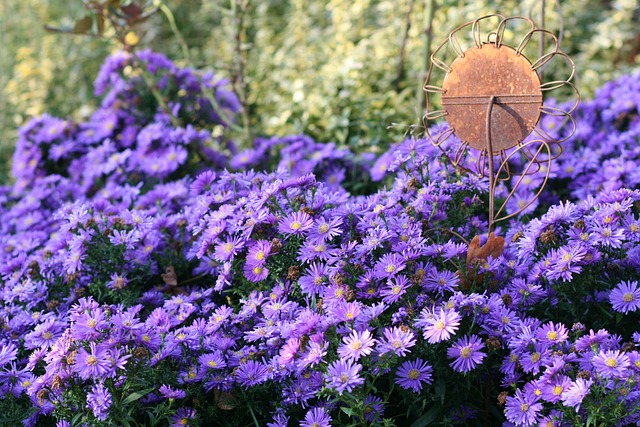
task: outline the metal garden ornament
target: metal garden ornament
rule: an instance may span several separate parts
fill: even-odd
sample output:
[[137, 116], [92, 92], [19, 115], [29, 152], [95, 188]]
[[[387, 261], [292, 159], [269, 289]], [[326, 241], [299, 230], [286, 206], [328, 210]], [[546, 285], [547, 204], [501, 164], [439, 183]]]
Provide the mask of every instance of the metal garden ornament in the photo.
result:
[[[460, 25], [434, 50], [424, 89], [427, 95], [426, 112], [424, 119], [427, 136], [434, 145], [440, 148], [456, 167], [489, 179], [489, 233], [493, 231], [496, 223], [517, 215], [527, 208], [538, 198], [550, 175], [552, 161], [563, 152], [561, 144], [574, 134], [576, 125], [571, 115], [578, 105], [580, 94], [571, 81], [575, 73], [575, 65], [567, 55], [559, 50], [559, 39], [549, 31], [536, 27], [532, 20], [524, 17], [504, 17], [500, 15], [489, 15]], [[534, 175], [542, 178], [538, 187], [527, 200], [519, 200], [515, 211], [507, 212], [506, 206], [521, 185]], [[564, 110], [544, 103], [545, 95], [555, 89], [568, 88], [575, 101]], [[546, 82], [541, 81], [541, 69], [559, 58], [567, 74], [565, 79]], [[553, 137], [541, 126], [546, 116], [550, 116], [554, 123], [560, 120], [563, 127], [562, 137]], [[540, 40], [538, 57], [532, 61], [525, 54], [533, 36]], [[525, 28], [522, 37], [509, 45], [518, 26]], [[440, 126], [429, 129], [433, 121], [446, 118], [448, 128]], [[508, 190], [501, 189], [506, 196], [496, 197], [496, 189], [503, 182]], [[444, 74], [441, 84], [435, 85], [436, 74]], [[498, 24], [489, 31], [484, 30], [493, 22]], [[442, 110], [432, 110], [439, 100]], [[465, 40], [470, 47], [463, 48]]]

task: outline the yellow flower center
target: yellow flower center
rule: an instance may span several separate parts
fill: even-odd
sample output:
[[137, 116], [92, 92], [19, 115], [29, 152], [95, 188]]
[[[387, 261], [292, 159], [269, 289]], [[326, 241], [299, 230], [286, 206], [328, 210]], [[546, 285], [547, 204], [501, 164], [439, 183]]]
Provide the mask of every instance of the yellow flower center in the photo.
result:
[[329, 229], [329, 225], [327, 224], [321, 224], [318, 228], [319, 233], [323, 234], [327, 232]]
[[605, 361], [605, 365], [609, 367], [614, 368], [618, 366], [618, 361], [614, 358], [610, 357], [612, 358], [607, 358]]
[[419, 378], [420, 374], [420, 372], [416, 369], [415, 368], [408, 371], [407, 377], [412, 380], [415, 380]]
[[297, 230], [301, 228], [301, 223], [298, 221], [293, 221], [290, 226], [291, 229], [293, 230]]
[[444, 329], [445, 327], [445, 322], [441, 320], [439, 320], [434, 324], [435, 329], [440, 331]]
[[90, 366], [94, 366], [97, 362], [98, 360], [96, 356], [91, 355], [89, 356], [88, 356], [86, 360], [86, 364]]
[[634, 301], [634, 297], [633, 293], [628, 292], [623, 295], [623, 301], [628, 303]]
[[555, 331], [548, 331], [546, 335], [547, 339], [551, 341], [554, 341], [558, 339], [558, 333]]
[[467, 358], [468, 358], [471, 356], [472, 352], [471, 348], [468, 346], [464, 346], [460, 351], [460, 357]]
[[537, 352], [535, 352], [531, 354], [531, 361], [535, 363], [536, 362], [538, 362], [541, 358], [541, 354]]
[[563, 387], [559, 385], [556, 385], [553, 389], [552, 393], [556, 396], [560, 396], [563, 391]]

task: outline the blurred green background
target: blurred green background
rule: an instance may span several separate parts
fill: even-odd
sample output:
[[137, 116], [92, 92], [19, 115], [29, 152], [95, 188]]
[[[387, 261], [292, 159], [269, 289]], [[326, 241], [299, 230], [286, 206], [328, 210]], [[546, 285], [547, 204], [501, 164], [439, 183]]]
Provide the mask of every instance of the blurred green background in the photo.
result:
[[[424, 102], [423, 85], [428, 64], [427, 55], [456, 26], [487, 13], [530, 16], [539, 23], [542, 2], [538, 0], [469, 2], [446, 0], [168, 0], [151, 2], [151, 6], [164, 5], [172, 13], [157, 12], [133, 29], [140, 38], [139, 47], [163, 52], [180, 64], [212, 69], [219, 75], [237, 79], [239, 72], [246, 87], [245, 100], [249, 113], [246, 117], [254, 135], [279, 135], [305, 132], [320, 141], [333, 141], [357, 150], [377, 150], [397, 141], [413, 126], [421, 124]], [[1, 0], [0, 7], [0, 152], [4, 172], [15, 142], [17, 128], [30, 117], [44, 113], [79, 119], [91, 113], [98, 101], [93, 95], [92, 83], [104, 58], [121, 46], [114, 38], [54, 33], [45, 30], [45, 24], [55, 27], [71, 26], [86, 13], [82, 0]], [[638, 0], [592, 0], [557, 2], [546, 0], [545, 26], [556, 33], [564, 27], [561, 49], [573, 57], [577, 67], [577, 82], [583, 97], [591, 97], [596, 88], [617, 75], [628, 72], [639, 64], [640, 42]], [[178, 33], [170, 24], [174, 17]]]

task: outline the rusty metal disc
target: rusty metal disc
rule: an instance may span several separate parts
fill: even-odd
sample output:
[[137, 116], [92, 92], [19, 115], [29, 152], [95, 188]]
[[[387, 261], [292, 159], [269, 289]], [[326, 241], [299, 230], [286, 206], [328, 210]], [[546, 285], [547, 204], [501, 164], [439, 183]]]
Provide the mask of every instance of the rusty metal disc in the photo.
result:
[[495, 43], [487, 43], [477, 47], [473, 47], [464, 52], [464, 56], [458, 58], [452, 63], [443, 83], [444, 93], [442, 97], [443, 107], [447, 114], [446, 119], [457, 137], [466, 142], [473, 148], [480, 150], [487, 150], [487, 125], [486, 114], [491, 96], [495, 96], [494, 105], [491, 114], [491, 144], [493, 153], [513, 147], [526, 138], [533, 130], [540, 118], [543, 100], [540, 79], [536, 71], [531, 69], [531, 63], [525, 56], [516, 52], [513, 48], [504, 45], [497, 47]]

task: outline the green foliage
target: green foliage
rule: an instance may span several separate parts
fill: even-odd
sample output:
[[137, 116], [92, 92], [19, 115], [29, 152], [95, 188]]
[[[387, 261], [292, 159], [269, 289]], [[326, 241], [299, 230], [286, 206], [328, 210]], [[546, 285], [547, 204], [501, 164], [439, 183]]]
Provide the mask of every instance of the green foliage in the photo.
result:
[[[530, 16], [540, 22], [540, 1], [491, 0], [482, 4], [448, 0], [321, 0], [310, 2], [299, 0], [205, 0], [125, 1], [105, 0], [54, 2], [39, 0], [12, 0], [0, 3], [0, 37], [5, 48], [0, 55], [0, 149], [0, 156], [8, 159], [16, 129], [26, 118], [46, 112], [60, 116], [83, 116], [95, 108], [90, 79], [107, 53], [122, 46], [129, 31], [137, 45], [164, 52], [180, 63], [213, 68], [218, 75], [228, 76], [247, 110], [241, 124], [246, 132], [235, 137], [242, 144], [249, 145], [253, 134], [282, 135], [304, 132], [321, 141], [332, 141], [358, 149], [374, 151], [402, 138], [405, 133], [419, 130], [424, 103], [422, 88], [428, 64], [428, 53], [456, 26], [487, 13]], [[583, 95], [590, 96], [595, 87], [637, 65], [640, 41], [636, 35], [638, 0], [592, 0], [570, 3], [547, 0], [544, 26], [557, 34], [563, 29], [561, 48], [577, 62], [577, 81]], [[45, 32], [44, 26], [73, 33], [89, 33], [102, 38]], [[110, 26], [109, 15], [118, 24]], [[555, 70], [544, 71], [555, 77]]]

